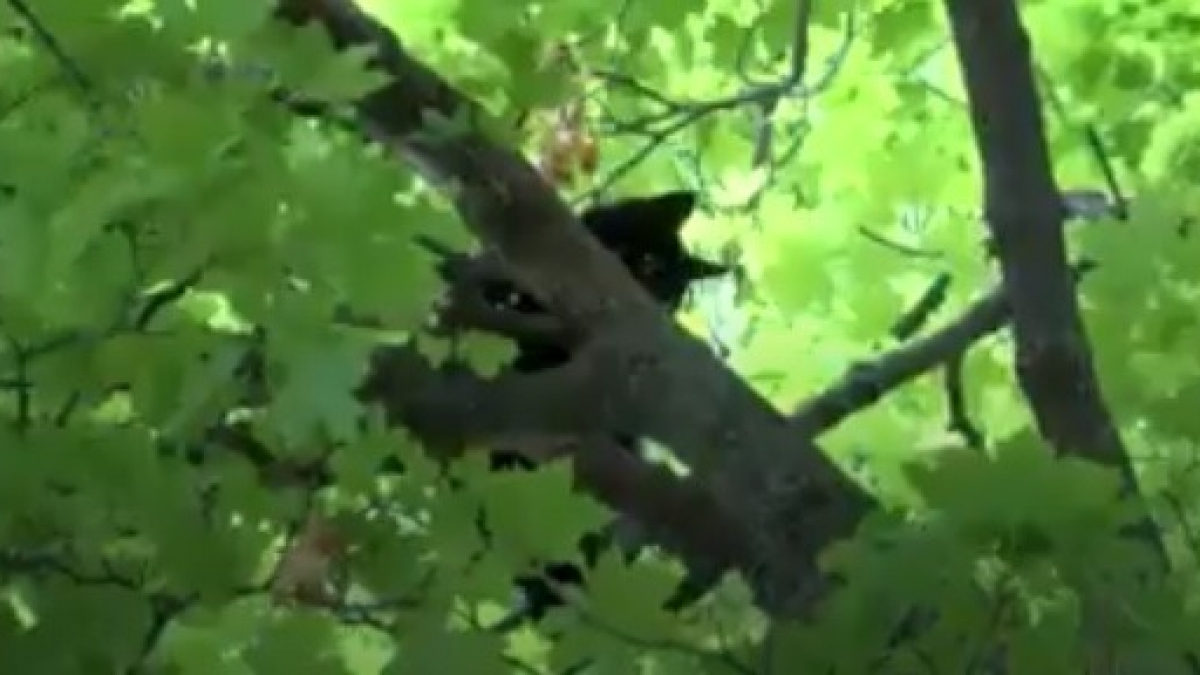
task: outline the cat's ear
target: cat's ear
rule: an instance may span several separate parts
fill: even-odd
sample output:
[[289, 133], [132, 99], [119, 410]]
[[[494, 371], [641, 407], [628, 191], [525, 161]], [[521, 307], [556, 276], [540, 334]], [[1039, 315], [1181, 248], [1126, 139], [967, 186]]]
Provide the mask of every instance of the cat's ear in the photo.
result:
[[652, 232], [676, 235], [682, 231], [683, 226], [697, 206], [697, 196], [696, 192], [682, 190], [663, 193], [655, 196], [630, 199], [590, 208], [581, 214], [581, 220], [588, 229], [598, 236], [645, 236]]
[[653, 222], [666, 224], [670, 223], [675, 233], [681, 232], [684, 224], [693, 213], [697, 205], [697, 193], [690, 191], [672, 191], [645, 199], [647, 209], [653, 212], [653, 216], [648, 216]]

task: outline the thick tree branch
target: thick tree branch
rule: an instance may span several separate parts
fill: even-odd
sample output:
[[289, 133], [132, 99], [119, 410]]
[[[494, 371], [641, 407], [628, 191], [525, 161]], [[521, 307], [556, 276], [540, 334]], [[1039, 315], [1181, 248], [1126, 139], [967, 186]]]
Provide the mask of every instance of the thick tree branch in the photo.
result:
[[1012, 313], [1017, 375], [1043, 436], [1060, 452], [1084, 456], [1123, 470], [1133, 484], [1127, 456], [1102, 395], [1079, 312], [1066, 254], [1063, 229], [1066, 211], [1052, 172], [1031, 64], [1031, 45], [1013, 0], [947, 0], [946, 5], [964, 75], [974, 133], [984, 170], [985, 211]]
[[364, 402], [381, 404], [392, 420], [407, 427], [428, 444], [441, 447], [509, 443], [532, 437], [570, 439], [584, 436], [621, 433], [628, 428], [621, 416], [631, 407], [618, 400], [607, 406], [592, 407], [593, 398], [584, 398], [589, 389], [588, 372], [580, 363], [574, 362], [557, 369], [530, 374], [508, 373], [486, 380], [466, 369], [452, 364], [439, 368], [432, 366], [425, 357], [408, 347], [390, 347], [378, 351], [360, 393]]
[[[1016, 0], [945, 0], [964, 77], [976, 142], [984, 168], [985, 212], [1012, 314], [1017, 376], [1042, 436], [1060, 453], [1084, 457], [1119, 470], [1127, 494], [1138, 493], [1136, 473], [1103, 396], [1079, 309], [1067, 262], [1064, 229], [1068, 209], [1056, 185], [1046, 142], [1032, 66], [1030, 39], [1021, 22]], [[1136, 521], [1130, 532], [1156, 552], [1164, 565], [1170, 565], [1159, 529], [1148, 514]]]
[[[849, 535], [873, 502], [810, 442], [798, 437], [783, 418], [713, 357], [704, 345], [683, 333], [641, 290], [619, 263], [579, 226], [572, 213], [526, 161], [479, 131], [479, 110], [434, 73], [404, 52], [398, 42], [348, 0], [283, 0], [281, 15], [291, 22], [319, 21], [339, 46], [372, 45], [378, 50], [375, 64], [394, 80], [359, 102], [358, 113], [365, 132], [440, 181], [454, 198], [461, 216], [485, 245], [501, 257], [521, 285], [530, 289], [587, 346], [589, 377], [600, 409], [615, 401], [631, 401], [637, 413], [627, 420], [634, 430], [668, 444], [692, 469], [694, 479], [710, 491], [720, 511], [738, 519], [738, 529], [749, 535], [748, 554], [738, 562], [767, 610], [792, 614], [806, 612], [824, 586], [815, 566], [818, 553], [833, 541]], [[466, 122], [464, 133], [430, 135], [427, 124], [438, 117]]]

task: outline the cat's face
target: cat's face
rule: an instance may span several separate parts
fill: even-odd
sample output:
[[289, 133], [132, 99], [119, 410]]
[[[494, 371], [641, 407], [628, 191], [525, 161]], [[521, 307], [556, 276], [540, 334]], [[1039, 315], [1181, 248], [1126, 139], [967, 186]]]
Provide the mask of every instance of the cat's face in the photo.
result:
[[689, 284], [694, 281], [727, 273], [728, 268], [690, 255], [683, 244], [682, 229], [696, 206], [696, 194], [686, 191], [675, 191], [651, 197], [632, 199], [592, 208], [581, 214], [581, 222], [604, 246], [619, 257], [635, 278], [658, 302], [673, 311], [681, 304]]

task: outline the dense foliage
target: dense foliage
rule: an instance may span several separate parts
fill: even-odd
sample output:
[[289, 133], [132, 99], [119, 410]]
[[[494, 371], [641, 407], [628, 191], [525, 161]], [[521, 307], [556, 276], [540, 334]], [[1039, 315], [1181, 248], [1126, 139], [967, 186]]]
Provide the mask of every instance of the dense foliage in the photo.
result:
[[[518, 2], [339, 0], [9, 0], [0, 14], [0, 673], [1017, 673], [1200, 672], [1200, 608], [1196, 608], [1200, 461], [1200, 244], [1193, 230], [1197, 197], [1200, 9], [1179, 0], [1150, 3], [1084, 0], [1022, 2], [1054, 174], [1066, 197], [1066, 237], [1089, 343], [1067, 344], [1100, 374], [1102, 399], [1070, 370], [1038, 373], [1038, 357], [1067, 343], [1028, 338], [1038, 297], [1005, 297], [1022, 289], [1022, 233], [1005, 235], [995, 223], [1043, 215], [1002, 192], [1033, 174], [1007, 170], [976, 142], [1024, 112], [969, 107], [959, 54], [1006, 25], [949, 26], [966, 1], [659, 0]], [[797, 454], [819, 446], [846, 476], [844, 504], [870, 503], [813, 526], [829, 501], [812, 501], [795, 537], [824, 550], [777, 566], [835, 581], [813, 598], [774, 602], [733, 546], [721, 552], [725, 522], [691, 511], [637, 533], [649, 550], [635, 559], [607, 550], [565, 608], [505, 634], [489, 628], [511, 611], [512, 580], [542, 560], [576, 559], [578, 535], [604, 527], [623, 497], [652, 511], [667, 498], [622, 473], [616, 481], [587, 450], [546, 451], [536, 472], [490, 472], [480, 431], [570, 407], [603, 418], [620, 391], [555, 389], [505, 374], [512, 341], [474, 326], [446, 331], [447, 255], [496, 248], [560, 315], [580, 293], [539, 240], [500, 236], [474, 195], [490, 188], [518, 205], [544, 198], [506, 173], [446, 181], [450, 164], [467, 173], [495, 159], [488, 147], [453, 157], [439, 139], [460, 138], [478, 121], [417, 109], [391, 111], [422, 126], [388, 148], [380, 105], [355, 105], [387, 84], [401, 67], [346, 38], [365, 9], [404, 49], [486, 110], [486, 139], [521, 151], [563, 198], [579, 204], [686, 188], [703, 198], [685, 233], [690, 250], [738, 271], [700, 284], [676, 320], [718, 360], [774, 409], [740, 414], [748, 428], [777, 418], [795, 426]], [[713, 423], [681, 412], [746, 407], [754, 398], [716, 390], [674, 391], [633, 425], [656, 439], [628, 471], [670, 466], [675, 483], [729, 510], [733, 493], [772, 473], [765, 448], [720, 460], [671, 442], [683, 438], [740, 448]], [[730, 573], [700, 601], [677, 614], [662, 609], [710, 538]], [[497, 406], [458, 416], [432, 414], [491, 384]], [[1098, 401], [1092, 418], [1050, 419], [1078, 402]], [[600, 301], [568, 318], [581, 327], [604, 310]], [[1091, 430], [1094, 445], [1068, 443], [1069, 430]], [[773, 533], [755, 533], [746, 548], [760, 554]], [[439, 101], [420, 72], [407, 81]], [[747, 467], [727, 482], [712, 478], [729, 466]], [[584, 264], [578, 280], [612, 271]], [[1006, 63], [1023, 67], [1019, 40]], [[1039, 399], [1038, 382], [1061, 385]]]

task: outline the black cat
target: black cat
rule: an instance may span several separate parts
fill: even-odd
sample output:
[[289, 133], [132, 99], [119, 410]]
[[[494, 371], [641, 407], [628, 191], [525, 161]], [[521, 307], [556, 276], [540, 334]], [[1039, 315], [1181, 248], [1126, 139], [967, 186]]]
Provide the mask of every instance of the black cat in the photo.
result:
[[[633, 277], [667, 311], [673, 313], [679, 309], [691, 282], [727, 273], [726, 267], [689, 255], [682, 242], [682, 227], [697, 205], [695, 192], [675, 191], [651, 197], [631, 199], [592, 208], [582, 213], [580, 219], [585, 228], [622, 261]], [[517, 577], [516, 584], [522, 596], [521, 608], [494, 628], [501, 631], [509, 629], [524, 621], [538, 621], [552, 608], [563, 605], [563, 601], [547, 578], [560, 585], [583, 585], [585, 572], [575, 563], [555, 562], [544, 566], [540, 573]], [[511, 367], [519, 372], [532, 372], [561, 365], [571, 358], [569, 348], [563, 345], [531, 340], [518, 340], [517, 355]], [[487, 290], [489, 301], [508, 309], [524, 312], [544, 312], [537, 300], [513, 286], [495, 286]], [[583, 538], [579, 547], [586, 566], [592, 566], [611, 542], [611, 537], [604, 533], [590, 533]], [[494, 453], [491, 464], [494, 470], [533, 469], [533, 462], [515, 453]], [[631, 452], [637, 447], [633, 437], [617, 437], [617, 443]]]
[[[681, 235], [682, 228], [696, 206], [696, 194], [689, 191], [674, 191], [651, 197], [631, 199], [591, 208], [581, 214], [580, 219], [584, 227], [602, 244], [619, 258], [633, 276], [654, 299], [671, 314], [678, 310], [692, 282], [724, 274], [728, 271], [725, 267], [690, 255], [684, 246]], [[511, 367], [519, 372], [531, 372], [561, 365], [569, 359], [569, 350], [563, 345], [532, 340], [522, 340], [517, 342], [517, 355]], [[522, 312], [543, 312], [543, 308], [531, 295], [521, 292], [515, 285], [495, 284], [486, 290], [487, 299], [495, 305]]]

